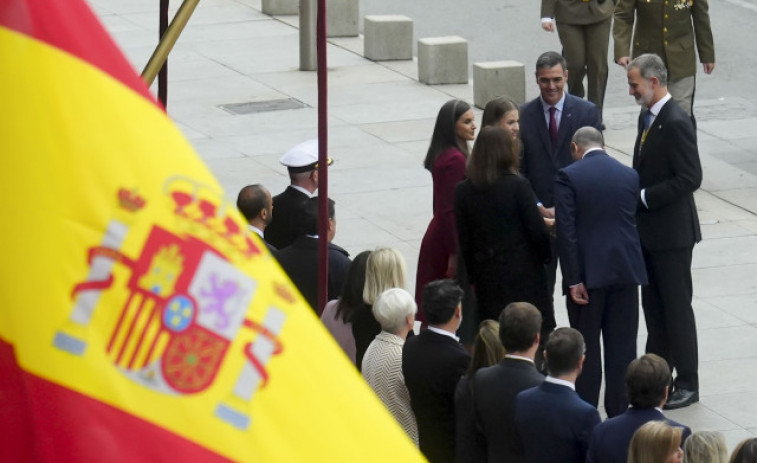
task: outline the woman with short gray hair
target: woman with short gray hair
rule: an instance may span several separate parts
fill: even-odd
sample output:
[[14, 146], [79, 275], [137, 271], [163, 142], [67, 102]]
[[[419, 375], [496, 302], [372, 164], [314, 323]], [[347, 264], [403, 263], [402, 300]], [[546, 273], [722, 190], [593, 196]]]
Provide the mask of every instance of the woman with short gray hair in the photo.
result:
[[412, 296], [405, 289], [393, 288], [382, 292], [373, 305], [372, 310], [374, 316], [381, 326], [382, 330], [369, 345], [362, 362], [362, 375], [377, 395], [416, 445], [418, 445], [418, 433], [416, 420], [410, 405], [410, 398], [402, 372], [402, 350], [406, 337], [413, 327], [417, 306]]
[[721, 433], [713, 431], [699, 431], [692, 434], [685, 442], [683, 447], [684, 451], [683, 463], [728, 463], [728, 456], [726, 443], [724, 437]]

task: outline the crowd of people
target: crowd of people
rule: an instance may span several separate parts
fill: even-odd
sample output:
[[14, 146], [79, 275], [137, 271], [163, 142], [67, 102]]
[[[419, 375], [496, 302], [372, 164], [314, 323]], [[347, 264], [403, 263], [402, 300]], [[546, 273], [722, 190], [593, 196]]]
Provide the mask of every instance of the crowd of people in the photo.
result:
[[[329, 302], [321, 309], [317, 303], [318, 202], [317, 145], [313, 140], [294, 147], [281, 158], [291, 177], [286, 191], [274, 197], [261, 185], [246, 186], [239, 194], [238, 207], [284, 269], [372, 389], [429, 461], [600, 462], [725, 462], [727, 458], [723, 436], [708, 431], [692, 433], [689, 427], [666, 418], [661, 410], [685, 407], [699, 401], [697, 334], [692, 306], [691, 255], [701, 237], [693, 194], [702, 178], [693, 117], [670, 96], [665, 60], [654, 54], [642, 54], [625, 62], [630, 94], [642, 108], [631, 168], [623, 165], [604, 152], [600, 106], [566, 92], [570, 67], [561, 53], [545, 52], [536, 60], [535, 77], [541, 95], [519, 107], [505, 96], [487, 103], [478, 135], [473, 109], [465, 101], [453, 99], [440, 108], [424, 163], [433, 180], [433, 217], [421, 242], [414, 296], [407, 291], [404, 256], [391, 246], [363, 252], [350, 261], [347, 251], [332, 243], [336, 232], [335, 202], [328, 200]], [[556, 327], [553, 298], [558, 259], [570, 327]], [[648, 335], [645, 355], [636, 356], [640, 288]], [[757, 438], [740, 443], [730, 462], [756, 462]], [[589, 80], [589, 95], [600, 101], [604, 83]], [[603, 378], [605, 422], [598, 410]], [[610, 23], [600, 18], [602, 31]]]

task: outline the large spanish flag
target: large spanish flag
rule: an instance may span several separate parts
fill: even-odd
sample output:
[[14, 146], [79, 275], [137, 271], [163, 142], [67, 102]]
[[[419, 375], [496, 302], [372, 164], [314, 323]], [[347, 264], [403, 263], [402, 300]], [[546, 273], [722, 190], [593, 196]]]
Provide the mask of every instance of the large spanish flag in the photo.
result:
[[245, 224], [216, 181], [156, 102], [82, 0], [1, 0], [0, 5], [0, 143], [3, 157], [0, 172], [1, 255], [0, 302], [0, 462], [296, 461], [418, 461], [421, 456], [333, 342], [257, 237], [246, 232]]

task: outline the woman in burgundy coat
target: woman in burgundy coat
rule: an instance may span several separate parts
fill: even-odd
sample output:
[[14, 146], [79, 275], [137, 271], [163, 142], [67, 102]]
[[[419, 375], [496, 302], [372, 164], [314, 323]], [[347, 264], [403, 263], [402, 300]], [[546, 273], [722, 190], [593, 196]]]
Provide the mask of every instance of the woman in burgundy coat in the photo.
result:
[[431, 172], [433, 180], [433, 217], [422, 240], [418, 262], [416, 281], [416, 302], [419, 308], [416, 320], [425, 321], [421, 304], [421, 293], [427, 283], [439, 279], [457, 277], [457, 237], [454, 210], [454, 187], [465, 178], [466, 161], [469, 151], [467, 142], [473, 140], [476, 128], [473, 109], [463, 100], [450, 100], [442, 106], [437, 117], [431, 141], [423, 166]]

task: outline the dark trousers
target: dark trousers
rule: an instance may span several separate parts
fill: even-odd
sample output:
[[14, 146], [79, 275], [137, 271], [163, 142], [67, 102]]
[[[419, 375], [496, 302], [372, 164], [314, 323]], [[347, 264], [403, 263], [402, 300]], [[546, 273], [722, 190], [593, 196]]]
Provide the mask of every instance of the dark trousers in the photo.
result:
[[691, 273], [691, 266], [693, 246], [660, 251], [650, 251], [642, 247], [648, 275], [649, 285], [642, 287], [642, 304], [646, 320], [648, 335], [646, 347], [647, 353], [654, 353], [666, 359], [672, 369], [676, 371], [675, 387], [698, 391], [698, 348], [695, 318], [691, 303], [693, 292]]
[[545, 265], [546, 276], [549, 296], [554, 300], [554, 289], [556, 281], [556, 275], [558, 263], [558, 255], [556, 237], [552, 234], [550, 234], [550, 242], [551, 254], [552, 254], [550, 262]]
[[638, 305], [638, 285], [622, 285], [605, 288], [588, 290], [589, 305], [577, 305], [567, 295], [566, 302], [570, 325], [582, 333], [586, 346], [586, 355], [582, 372], [576, 382], [576, 392], [586, 401], [596, 407], [598, 404], [602, 379], [602, 353], [600, 347], [600, 332], [602, 337], [604, 352], [605, 392], [605, 409], [609, 418], [625, 412], [628, 406], [625, 391], [625, 371], [629, 363], [636, 358], [636, 348], [639, 312]]

